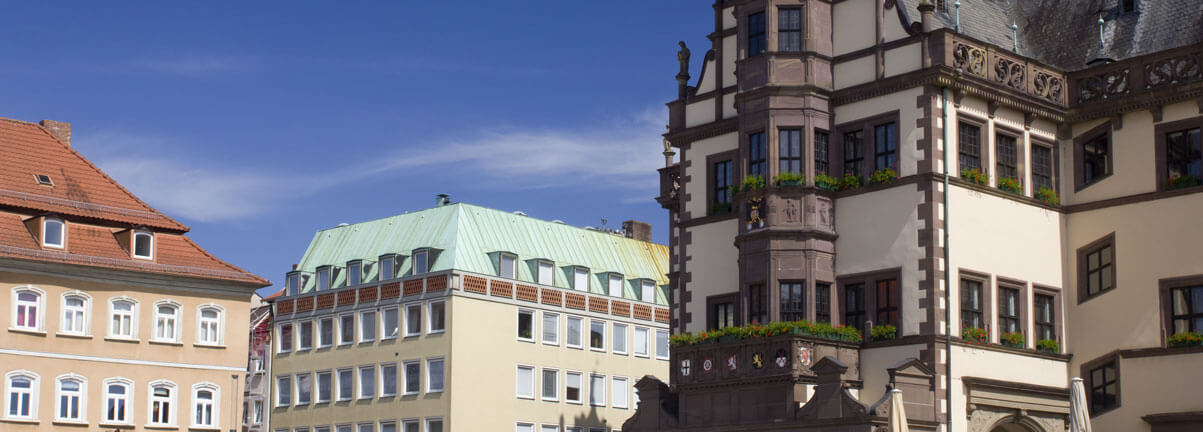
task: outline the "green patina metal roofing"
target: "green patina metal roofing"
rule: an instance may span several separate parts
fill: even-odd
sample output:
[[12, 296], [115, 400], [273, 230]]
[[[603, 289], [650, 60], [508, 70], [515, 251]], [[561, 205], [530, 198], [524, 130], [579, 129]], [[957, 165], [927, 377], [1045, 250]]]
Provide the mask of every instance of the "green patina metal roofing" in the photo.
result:
[[[669, 251], [666, 246], [483, 207], [461, 203], [457, 203], [405, 214], [323, 230], [316, 233], [297, 268], [304, 273], [312, 273], [320, 266], [328, 265], [344, 268], [347, 262], [358, 259], [365, 261], [363, 280], [369, 282], [378, 280], [378, 267], [375, 263], [381, 255], [393, 253], [408, 256], [398, 262], [397, 274], [402, 277], [412, 274], [411, 257], [415, 250], [431, 248], [430, 271], [456, 270], [487, 275], [498, 275], [497, 253], [506, 252], [518, 256], [517, 280], [533, 283], [537, 272], [537, 260], [548, 260], [555, 264], [554, 285], [561, 288], [570, 288], [573, 266], [587, 267], [590, 271], [590, 292], [606, 294], [608, 273], [622, 274], [624, 280], [624, 298], [638, 299], [640, 280], [653, 280], [661, 289], [657, 290], [657, 303], [668, 304], [663, 287], [668, 284]], [[332, 280], [331, 287], [345, 286], [346, 271], [339, 271]], [[312, 291], [316, 278], [309, 277], [302, 285], [301, 292]]]

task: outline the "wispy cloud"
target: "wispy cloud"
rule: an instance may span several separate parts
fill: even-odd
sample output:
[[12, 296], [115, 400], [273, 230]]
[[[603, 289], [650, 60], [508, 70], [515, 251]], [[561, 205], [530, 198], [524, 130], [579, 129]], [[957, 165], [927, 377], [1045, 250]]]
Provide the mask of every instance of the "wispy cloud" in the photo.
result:
[[[655, 169], [662, 165], [659, 140], [661, 119], [651, 110], [592, 127], [530, 128], [514, 127], [480, 130], [459, 136], [421, 142], [399, 143], [405, 149], [385, 158], [366, 157], [342, 165], [347, 168], [321, 174], [273, 169], [266, 160], [251, 166], [230, 166], [218, 161], [198, 161], [193, 158], [150, 156], [147, 147], [186, 146], [180, 139], [110, 131], [77, 138], [78, 147], [87, 147], [89, 156], [103, 169], [149, 204], [178, 217], [205, 222], [237, 221], [269, 212], [297, 199], [352, 182], [398, 174], [437, 172], [473, 182], [459, 186], [470, 187], [525, 189], [568, 187], [616, 193], [622, 203], [646, 202], [654, 195], [657, 184]], [[431, 149], [415, 153], [412, 149]]]

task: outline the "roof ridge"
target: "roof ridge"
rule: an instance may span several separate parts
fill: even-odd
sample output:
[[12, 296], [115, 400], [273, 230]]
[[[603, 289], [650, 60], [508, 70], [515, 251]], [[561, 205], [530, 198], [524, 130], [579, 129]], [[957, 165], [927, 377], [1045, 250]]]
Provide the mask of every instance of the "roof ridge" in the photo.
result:
[[107, 181], [149, 211], [157, 214], [163, 218], [168, 222], [177, 226], [177, 230], [188, 232], [190, 228], [144, 202], [131, 192], [113, 179], [110, 176], [73, 148], [65, 143], [40, 124], [17, 120], [2, 118], [6, 120], [34, 126], [60, 145], [67, 151], [100, 175]]

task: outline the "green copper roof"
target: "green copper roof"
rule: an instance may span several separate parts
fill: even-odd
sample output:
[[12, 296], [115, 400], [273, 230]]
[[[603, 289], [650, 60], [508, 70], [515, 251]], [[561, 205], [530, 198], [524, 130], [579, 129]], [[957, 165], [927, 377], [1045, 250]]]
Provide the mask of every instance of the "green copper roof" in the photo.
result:
[[[329, 265], [339, 268], [330, 286], [337, 288], [346, 285], [346, 262], [358, 259], [365, 261], [363, 281], [377, 281], [379, 267], [376, 262], [381, 255], [393, 253], [408, 256], [398, 262], [397, 277], [412, 275], [411, 256], [418, 249], [431, 248], [430, 271], [456, 270], [487, 275], [498, 275], [498, 252], [506, 252], [517, 256], [518, 281], [534, 283], [537, 272], [536, 260], [548, 260], [555, 264], [554, 285], [560, 288], [570, 288], [573, 266], [585, 266], [591, 271], [590, 291], [601, 294], [606, 293], [608, 273], [621, 274], [625, 280], [623, 298], [638, 299], [640, 279], [654, 280], [657, 286], [667, 286], [669, 255], [666, 246], [492, 209], [461, 203], [457, 203], [371, 221], [337, 227], [317, 232], [296, 269], [311, 275], [320, 266]], [[314, 289], [316, 278], [311, 276], [302, 284], [301, 293]], [[668, 304], [663, 289], [657, 289], [657, 303]]]

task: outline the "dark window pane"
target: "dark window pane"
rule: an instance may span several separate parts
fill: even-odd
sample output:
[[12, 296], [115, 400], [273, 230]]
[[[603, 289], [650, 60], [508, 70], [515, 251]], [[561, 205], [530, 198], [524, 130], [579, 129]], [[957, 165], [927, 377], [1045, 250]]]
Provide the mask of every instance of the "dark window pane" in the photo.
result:
[[817, 283], [815, 290], [815, 295], [816, 321], [819, 322], [829, 323], [831, 321], [830, 308], [830, 284], [822, 283]]
[[778, 51], [785, 52], [794, 52], [801, 51], [801, 10], [796, 8], [784, 8], [778, 10]]
[[1110, 136], [1106, 133], [1083, 144], [1083, 158], [1082, 162], [1083, 178], [1084, 184], [1091, 184], [1110, 174]]
[[779, 173], [791, 172], [798, 173], [802, 173], [802, 153], [801, 130], [797, 129], [783, 129], [779, 131]]
[[843, 135], [844, 163], [844, 175], [850, 174], [857, 176], [863, 175], [863, 168], [862, 131], [856, 131], [852, 132], [848, 132]]
[[766, 167], [766, 163], [767, 151], [764, 133], [756, 133], [749, 135], [749, 163], [748, 176], [765, 176], [767, 172]]
[[789, 282], [780, 282], [780, 289], [781, 321], [796, 321], [805, 319], [805, 312], [804, 307], [805, 301], [804, 286], [804, 282], [795, 281]]
[[713, 203], [729, 203], [730, 199], [728, 187], [732, 185], [732, 161], [715, 162], [713, 170], [714, 180]]
[[816, 130], [814, 138], [814, 164], [815, 174], [828, 174], [828, 144], [829, 136], [826, 131]]
[[1053, 174], [1052, 149], [1050, 148], [1037, 145], [1032, 145], [1032, 174], [1033, 192], [1037, 191], [1041, 188], [1047, 188], [1051, 190], [1055, 190], [1052, 180]]
[[852, 284], [844, 286], [844, 325], [860, 329], [865, 325], [865, 318], [864, 291], [863, 284]]
[[876, 299], [876, 314], [875, 325], [890, 325], [899, 326], [899, 293], [897, 279], [890, 279], [876, 281], [877, 294]]
[[959, 133], [958, 150], [960, 169], [981, 169], [980, 158], [981, 154], [980, 147], [980, 128], [975, 125], [964, 123], [960, 123], [959, 128]]
[[1008, 135], [996, 134], [997, 173], [1000, 178], [1009, 178], [1019, 180], [1020, 178], [1018, 171], [1018, 157], [1017, 142], [1016, 138]]
[[765, 53], [766, 47], [766, 25], [764, 12], [748, 15], [748, 57], [755, 56]]
[[961, 282], [961, 319], [963, 327], [984, 328], [983, 322], [982, 283], [975, 280], [963, 279]]
[[898, 171], [898, 155], [897, 148], [898, 144], [896, 124], [892, 122], [875, 126], [874, 130], [875, 166], [875, 170], [893, 169]]

